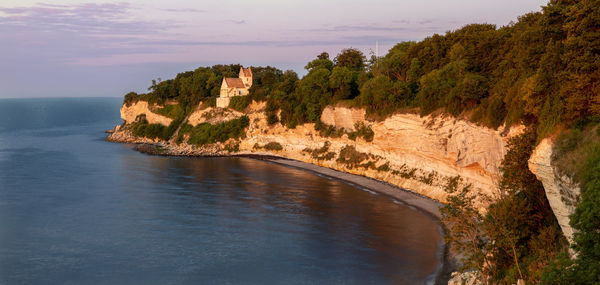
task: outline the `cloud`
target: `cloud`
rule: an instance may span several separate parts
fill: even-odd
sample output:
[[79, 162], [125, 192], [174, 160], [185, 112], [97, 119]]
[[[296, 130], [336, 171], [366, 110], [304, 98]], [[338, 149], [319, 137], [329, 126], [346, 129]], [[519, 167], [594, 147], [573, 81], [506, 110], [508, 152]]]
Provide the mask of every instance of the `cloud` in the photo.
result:
[[169, 8], [165, 8], [167, 9], [160, 9], [160, 10], [168, 12], [181, 13], [206, 13], [207, 11], [205, 10], [189, 8], [181, 9]]
[[135, 16], [137, 10], [143, 8], [129, 3], [108, 3], [102, 4], [88, 3], [68, 5], [45, 3], [40, 3], [27, 7], [0, 7], [0, 62], [13, 62], [17, 59], [30, 63], [46, 61], [53, 64], [60, 63], [68, 65], [102, 65], [121, 64], [125, 62], [156, 62], [169, 60], [174, 54], [203, 53], [208, 59], [221, 53], [224, 47], [250, 47], [259, 51], [261, 47], [280, 50], [319, 47], [338, 48], [352, 46], [372, 46], [378, 40], [380, 44], [387, 43], [395, 43], [401, 40], [414, 40], [420, 37], [414, 33], [429, 33], [435, 28], [402, 21], [383, 23], [371, 23], [360, 25], [333, 25], [329, 27], [302, 30], [281, 26], [275, 26], [261, 29], [259, 34], [247, 33], [248, 29], [256, 30], [255, 25], [260, 25], [260, 21], [255, 20], [247, 22], [247, 19], [217, 20], [221, 16], [209, 14], [202, 18], [190, 16], [188, 20], [178, 18], [179, 13], [202, 13], [206, 11], [197, 9], [149, 8], [158, 11], [164, 20], [141, 20]]
[[[372, 32], [391, 33], [398, 33], [402, 32], [404, 33], [408, 32], [413, 33], [430, 33], [439, 30], [439, 27], [430, 25], [434, 22], [430, 20], [424, 21], [420, 21], [417, 26], [416, 24], [410, 25], [411, 21], [404, 20], [400, 21], [392, 21], [392, 25], [373, 24], [367, 25], [342, 25], [330, 27], [323, 28], [309, 29], [304, 31], [314, 32], [318, 32], [341, 33], [347, 32], [352, 33], [359, 32], [374, 33]], [[400, 26], [396, 24], [403, 24]]]
[[100, 4], [90, 3], [71, 5], [61, 5], [41, 3], [29, 7], [0, 8], [4, 15], [0, 15], [0, 25], [6, 28], [17, 28], [23, 31], [71, 32], [85, 34], [127, 34], [134, 35], [172, 27], [173, 25], [166, 26], [151, 22], [133, 20], [129, 17], [129, 13], [132, 7], [127, 3], [110, 3]]
[[340, 26], [336, 26], [328, 28], [321, 28], [311, 29], [308, 31], [319, 32], [346, 32], [367, 31], [401, 31], [407, 29], [404, 27], [376, 26], [378, 25], [342, 25]]
[[101, 4], [89, 3], [70, 5], [63, 5], [39, 3], [29, 7], [0, 7], [0, 61], [13, 61], [19, 59], [24, 62], [38, 61], [55, 63], [59, 62], [68, 63], [78, 58], [103, 57], [118, 54], [125, 55], [129, 54], [158, 52], [158, 47], [137, 44], [142, 39], [151, 37], [178, 26], [177, 24], [146, 21], [141, 21], [132, 16], [132, 10], [136, 8], [127, 3], [111, 3]]

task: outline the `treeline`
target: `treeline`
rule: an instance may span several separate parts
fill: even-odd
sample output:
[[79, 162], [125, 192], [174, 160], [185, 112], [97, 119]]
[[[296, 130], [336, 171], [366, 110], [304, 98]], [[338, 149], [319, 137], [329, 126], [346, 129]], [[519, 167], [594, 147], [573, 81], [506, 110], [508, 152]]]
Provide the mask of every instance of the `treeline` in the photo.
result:
[[[367, 58], [358, 49], [345, 49], [333, 59], [325, 52], [306, 65], [307, 74], [301, 80], [294, 71], [284, 71], [271, 67], [253, 67], [254, 81], [250, 94], [253, 100], [267, 100], [271, 124], [278, 121], [290, 127], [307, 122], [318, 123], [321, 111], [325, 106], [344, 100], [350, 105], [365, 107], [371, 117], [382, 118], [396, 112], [417, 111], [424, 115], [440, 110], [492, 127], [508, 124], [523, 123], [536, 126], [537, 136], [544, 137], [561, 125], [568, 127], [580, 119], [600, 115], [600, 33], [597, 26], [600, 21], [598, 0], [575, 1], [553, 0], [539, 12], [526, 14], [513, 23], [500, 28], [487, 24], [473, 24], [442, 35], [434, 35], [419, 42], [402, 42], [393, 47], [384, 58]], [[218, 96], [222, 77], [237, 77], [241, 65], [216, 65], [178, 74], [173, 80], [153, 81], [148, 94], [139, 95], [132, 93], [126, 95], [126, 101], [141, 99], [160, 103], [174, 98], [188, 111], [204, 100]], [[282, 110], [280, 117], [274, 117], [278, 110]]]

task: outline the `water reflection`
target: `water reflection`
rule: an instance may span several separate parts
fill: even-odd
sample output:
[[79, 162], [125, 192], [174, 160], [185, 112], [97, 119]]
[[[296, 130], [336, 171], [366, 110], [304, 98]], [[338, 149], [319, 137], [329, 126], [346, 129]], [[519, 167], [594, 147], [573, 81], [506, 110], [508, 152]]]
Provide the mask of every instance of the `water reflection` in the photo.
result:
[[[435, 271], [438, 261], [438, 244], [442, 241], [437, 225], [426, 216], [405, 206], [396, 204], [390, 199], [363, 191], [339, 181], [320, 177], [311, 173], [263, 161], [241, 158], [170, 158], [145, 156], [141, 165], [139, 156], [128, 156], [122, 169], [129, 169], [125, 187], [137, 189], [135, 194], [153, 196], [148, 202], [163, 208], [168, 201], [181, 203], [166, 204], [171, 209], [161, 209], [157, 214], [184, 227], [200, 226], [204, 229], [200, 235], [211, 235], [208, 231], [226, 228], [236, 231], [234, 236], [228, 236], [224, 240], [235, 238], [235, 234], [244, 235], [246, 246], [260, 250], [256, 253], [263, 258], [282, 254], [274, 251], [284, 250], [284, 257], [296, 259], [288, 262], [298, 263], [310, 272], [312, 263], [321, 265], [320, 272], [348, 267], [343, 278], [363, 279], [367, 274], [382, 274], [383, 279], [397, 283], [415, 283], [422, 280]], [[165, 217], [169, 211], [177, 211], [176, 215]]]
[[0, 280], [0, 284], [293, 284], [301, 283], [334, 284], [419, 284], [434, 271], [438, 262], [436, 252], [441, 236], [436, 225], [428, 217], [379, 195], [374, 195], [335, 180], [328, 179], [306, 172], [262, 161], [234, 158], [178, 158], [149, 156], [132, 151], [131, 146], [103, 142], [103, 131], [117, 124], [121, 99], [54, 99], [50, 100], [0, 101]]

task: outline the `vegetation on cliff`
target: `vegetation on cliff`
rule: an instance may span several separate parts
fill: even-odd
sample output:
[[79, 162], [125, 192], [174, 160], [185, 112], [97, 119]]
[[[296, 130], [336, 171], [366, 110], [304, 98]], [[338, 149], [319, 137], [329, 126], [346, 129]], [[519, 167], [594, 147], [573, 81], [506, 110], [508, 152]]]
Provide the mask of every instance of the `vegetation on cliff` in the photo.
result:
[[224, 142], [231, 138], [236, 139], [245, 136], [245, 129], [249, 124], [249, 120], [248, 116], [242, 116], [242, 117], [228, 121], [215, 124], [203, 123], [196, 126], [185, 124], [180, 128], [177, 140], [178, 144], [183, 141], [185, 135], [189, 136], [188, 143], [199, 146], [219, 142]]
[[140, 137], [144, 137], [152, 139], [157, 139], [166, 140], [170, 139], [180, 124], [182, 123], [183, 117], [179, 117], [174, 119], [169, 125], [170, 126], [165, 126], [161, 124], [149, 124], [146, 119], [145, 115], [140, 115], [132, 125], [131, 127], [133, 135]]
[[450, 194], [448, 206], [441, 210], [446, 224], [452, 227], [447, 237], [449, 244], [466, 257], [465, 268], [478, 268], [492, 283], [511, 284], [516, 283], [517, 279], [523, 279], [528, 283], [535, 283], [539, 281], [546, 266], [566, 245], [557, 222], [545, 196], [544, 188], [527, 167], [527, 162], [532, 153], [536, 135], [532, 130], [512, 139], [508, 143], [509, 149], [502, 163], [502, 177], [500, 185], [500, 192], [497, 197], [492, 197], [494, 202], [489, 206], [485, 214], [479, 213], [473, 203], [475, 194], [464, 188], [459, 187], [460, 182], [449, 183], [447, 188]]
[[565, 132], [558, 137], [554, 162], [560, 170], [571, 176], [576, 181], [580, 183], [582, 192], [581, 200], [577, 207], [575, 212], [571, 217], [570, 224], [576, 230], [573, 247], [577, 254], [575, 260], [570, 260], [566, 252], [559, 256], [547, 270], [542, 281], [546, 284], [600, 284], [600, 278], [600, 152], [600, 124], [596, 121], [590, 121]]

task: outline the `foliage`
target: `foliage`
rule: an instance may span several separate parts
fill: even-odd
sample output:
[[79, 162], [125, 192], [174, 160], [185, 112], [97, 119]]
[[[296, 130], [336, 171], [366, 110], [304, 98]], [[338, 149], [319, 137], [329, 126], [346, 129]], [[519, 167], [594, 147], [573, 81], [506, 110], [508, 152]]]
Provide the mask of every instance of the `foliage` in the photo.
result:
[[471, 190], [470, 184], [461, 188], [462, 178], [456, 176], [456, 180], [451, 180], [448, 184], [446, 190], [449, 194], [447, 201], [447, 205], [440, 209], [444, 226], [449, 229], [445, 237], [447, 243], [451, 246], [454, 251], [463, 256], [461, 270], [476, 268], [483, 272], [485, 265], [489, 263], [487, 254], [485, 250], [488, 240], [483, 231], [483, 216], [477, 209], [475, 202], [477, 197]]
[[283, 150], [283, 148], [281, 144], [277, 142], [270, 142], [266, 144], [262, 147], [262, 148], [266, 150], [275, 151], [279, 151]]
[[365, 57], [363, 53], [359, 50], [354, 48], [347, 48], [349, 49], [344, 49], [335, 57], [334, 62], [336, 67], [345, 67], [350, 69], [359, 70], [365, 67]]
[[564, 246], [564, 240], [561, 236], [559, 227], [546, 198], [543, 186], [528, 169], [527, 162], [532, 152], [536, 137], [534, 130], [530, 130], [509, 140], [508, 149], [501, 166], [502, 176], [500, 186], [501, 192], [494, 202], [490, 204], [485, 215], [478, 214], [473, 201], [476, 197], [469, 191], [460, 190], [460, 181], [452, 179], [448, 182], [449, 204], [442, 211], [443, 219], [446, 225], [451, 228], [448, 240], [458, 251], [466, 256], [465, 268], [477, 268], [493, 283], [516, 283], [517, 279], [523, 279], [528, 283], [534, 283], [540, 280], [543, 270]]
[[561, 173], [572, 177], [575, 182], [581, 182], [583, 177], [588, 176], [591, 168], [585, 167], [589, 159], [600, 155], [600, 134], [598, 130], [600, 130], [600, 125], [596, 124], [591, 124], [578, 128], [574, 128], [563, 132], [556, 138], [553, 150], [553, 165], [557, 166]]
[[130, 92], [125, 95], [124, 96], [124, 100], [123, 104], [124, 104], [127, 106], [129, 106], [134, 103], [138, 101], [139, 99], [139, 95], [135, 92]]
[[181, 123], [182, 122], [182, 118], [172, 121], [169, 126], [165, 126], [161, 124], [149, 124], [146, 119], [145, 115], [140, 115], [132, 125], [132, 133], [136, 136], [140, 137], [144, 137], [152, 139], [157, 139], [166, 140], [170, 139], [173, 134]]
[[186, 124], [182, 126], [179, 132], [179, 136], [181, 137], [185, 134], [189, 134], [188, 143], [199, 146], [219, 142], [224, 142], [231, 138], [236, 139], [243, 137], [245, 134], [245, 128], [249, 126], [249, 119], [246, 115], [242, 117], [225, 122], [218, 123], [213, 125], [207, 123], [199, 124], [194, 127], [190, 125]]
[[357, 151], [355, 147], [350, 145], [347, 145], [341, 149], [337, 160], [338, 163], [342, 163], [346, 164], [349, 168], [353, 168], [352, 167], [369, 158], [368, 154], [360, 152]]
[[303, 152], [310, 154], [312, 158], [319, 160], [330, 160], [334, 158], [336, 154], [335, 152], [331, 152], [329, 151], [330, 143], [329, 141], [326, 141], [322, 147], [314, 149], [308, 148], [303, 149]]
[[229, 107], [240, 112], [250, 105], [251, 101], [250, 97], [248, 96], [235, 96], [230, 99]]
[[166, 105], [153, 111], [156, 113], [173, 119], [181, 119], [185, 116], [185, 112], [183, 108], [179, 104], [175, 104], [173, 105]]
[[[557, 257], [544, 273], [542, 280], [544, 284], [600, 284], [600, 170], [600, 143], [598, 131], [598, 126], [584, 126], [581, 130], [572, 130], [564, 134], [558, 139], [559, 167], [568, 166], [569, 172], [574, 173], [574, 177], [581, 183], [581, 200], [570, 219], [570, 224], [575, 230], [573, 249], [578, 253], [574, 260], [569, 260], [566, 255]], [[560, 161], [564, 157], [568, 157], [567, 161], [569, 165], [565, 165], [565, 161]], [[580, 161], [569, 161], [574, 158]]]
[[355, 127], [355, 131], [353, 132], [348, 133], [348, 137], [353, 140], [354, 140], [358, 137], [362, 137], [363, 138], [368, 142], [372, 142], [374, 137], [374, 132], [371, 128], [371, 127], [366, 125], [362, 122], [357, 122], [354, 127]]

